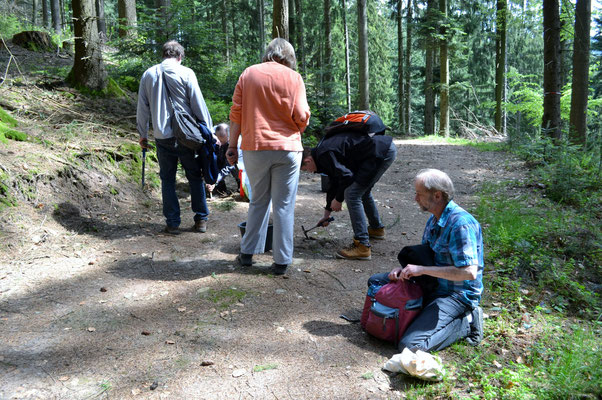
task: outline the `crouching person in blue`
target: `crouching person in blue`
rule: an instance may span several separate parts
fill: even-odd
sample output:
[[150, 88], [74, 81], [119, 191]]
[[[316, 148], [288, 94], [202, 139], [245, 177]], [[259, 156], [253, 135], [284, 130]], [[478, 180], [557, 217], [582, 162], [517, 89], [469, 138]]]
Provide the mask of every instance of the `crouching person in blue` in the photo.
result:
[[373, 275], [367, 284], [384, 284], [402, 279], [406, 280], [429, 276], [436, 278], [437, 284], [430, 293], [424, 292], [424, 308], [409, 326], [400, 341], [399, 346], [400, 351], [407, 347], [411, 350], [438, 351], [462, 339], [474, 346], [479, 344], [483, 336], [483, 313], [479, 304], [483, 288], [482, 277], [484, 267], [482, 233], [480, 225], [473, 216], [460, 207], [452, 200], [454, 192], [453, 184], [447, 173], [434, 169], [427, 169], [419, 172], [414, 181], [416, 201], [422, 210], [432, 213], [426, 224], [422, 240], [423, 245], [429, 245], [435, 265], [421, 265], [409, 263], [403, 268], [395, 268], [391, 272]]

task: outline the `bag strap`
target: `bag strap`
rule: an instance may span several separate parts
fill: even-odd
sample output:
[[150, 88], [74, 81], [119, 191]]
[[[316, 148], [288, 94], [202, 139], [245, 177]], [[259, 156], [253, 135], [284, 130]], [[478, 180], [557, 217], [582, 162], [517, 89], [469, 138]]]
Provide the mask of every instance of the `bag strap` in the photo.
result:
[[166, 80], [166, 75], [164, 70], [162, 68], [162, 82], [166, 93], [172, 107], [172, 111], [173, 109], [174, 113], [176, 108], [172, 98], [171, 97], [170, 93]]

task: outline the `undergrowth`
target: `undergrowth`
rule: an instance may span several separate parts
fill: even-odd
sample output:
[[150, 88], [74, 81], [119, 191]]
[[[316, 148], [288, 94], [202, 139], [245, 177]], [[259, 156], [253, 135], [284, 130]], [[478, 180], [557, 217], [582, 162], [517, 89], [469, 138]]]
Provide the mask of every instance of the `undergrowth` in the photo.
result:
[[[532, 169], [526, 182], [510, 181], [485, 184], [481, 189], [479, 206], [472, 211], [484, 230], [485, 259], [483, 307], [489, 316], [485, 321], [483, 343], [474, 349], [459, 341], [444, 353], [445, 363], [454, 372], [435, 384], [412, 384], [404, 393], [406, 399], [500, 399], [505, 400], [544, 399], [593, 399], [602, 397], [601, 319], [602, 307], [599, 293], [602, 286], [602, 229], [600, 207], [600, 161], [596, 152], [583, 151], [566, 143], [554, 146], [547, 140], [534, 140], [522, 146], [514, 146], [512, 151], [523, 158]], [[509, 149], [505, 143], [492, 145], [472, 144], [477, 148], [488, 151]], [[468, 144], [464, 140], [452, 139], [453, 144]]]

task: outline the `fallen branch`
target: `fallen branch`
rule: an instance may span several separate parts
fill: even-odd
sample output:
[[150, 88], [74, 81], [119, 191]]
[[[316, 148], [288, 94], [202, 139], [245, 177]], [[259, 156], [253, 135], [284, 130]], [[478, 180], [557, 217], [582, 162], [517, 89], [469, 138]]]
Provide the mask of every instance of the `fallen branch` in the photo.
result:
[[346, 287], [338, 277], [330, 272], [322, 269], [317, 269], [320, 271], [328, 275], [334, 279], [345, 289], [346, 289]]

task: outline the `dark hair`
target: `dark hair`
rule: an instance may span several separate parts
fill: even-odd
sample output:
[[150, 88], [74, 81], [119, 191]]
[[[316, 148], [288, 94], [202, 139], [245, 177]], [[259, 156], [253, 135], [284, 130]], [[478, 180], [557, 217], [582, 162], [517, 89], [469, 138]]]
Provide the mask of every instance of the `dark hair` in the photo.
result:
[[163, 45], [163, 59], [172, 58], [178, 58], [183, 59], [185, 52], [183, 46], [176, 41], [172, 40], [167, 42]]
[[309, 147], [304, 147], [303, 150], [302, 156], [302, 160], [310, 156], [312, 156], [311, 151], [312, 153], [313, 148]]

